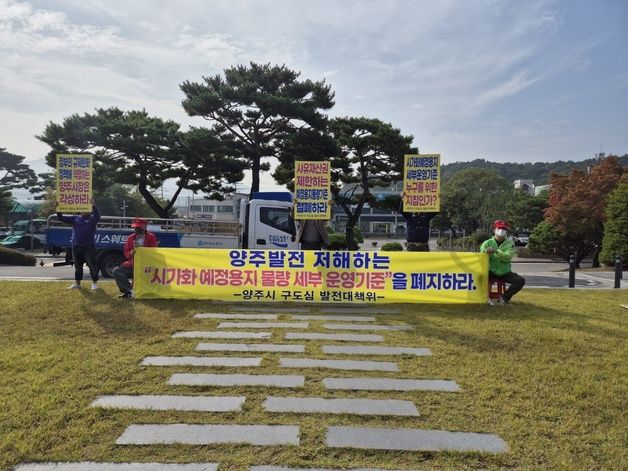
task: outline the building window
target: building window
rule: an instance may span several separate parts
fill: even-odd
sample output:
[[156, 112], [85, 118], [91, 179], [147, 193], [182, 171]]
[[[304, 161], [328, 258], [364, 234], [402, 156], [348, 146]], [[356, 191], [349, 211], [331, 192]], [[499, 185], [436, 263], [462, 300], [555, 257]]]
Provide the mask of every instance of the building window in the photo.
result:
[[218, 206], [217, 208], [217, 212], [220, 213], [233, 213], [233, 206]]
[[195, 212], [201, 212], [202, 210], [202, 206], [200, 205], [191, 205], [190, 207], [190, 211]]
[[214, 212], [215, 210], [215, 206], [213, 205], [203, 205], [203, 212], [209, 213], [210, 212]]

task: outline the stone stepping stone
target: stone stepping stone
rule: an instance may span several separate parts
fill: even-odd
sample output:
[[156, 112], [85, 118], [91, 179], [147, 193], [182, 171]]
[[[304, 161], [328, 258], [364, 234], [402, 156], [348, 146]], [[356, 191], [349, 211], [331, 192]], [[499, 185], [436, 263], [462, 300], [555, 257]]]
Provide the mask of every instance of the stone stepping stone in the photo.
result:
[[279, 307], [257, 307], [253, 306], [249, 307], [240, 307], [232, 306], [231, 310], [235, 311], [248, 312], [260, 312], [283, 313], [305, 313], [310, 312], [310, 309], [305, 308]]
[[375, 317], [365, 316], [348, 316], [326, 315], [293, 315], [291, 319], [298, 320], [311, 320], [315, 321], [319, 320], [324, 321], [345, 321], [352, 322], [350, 321], [361, 322], [369, 322], [377, 320]]
[[317, 468], [293, 468], [277, 466], [262, 465], [260, 466], [253, 466], [249, 467], [249, 471], [401, 471], [399, 470], [388, 470], [372, 468], [351, 468], [343, 469]]
[[304, 386], [305, 378], [300, 375], [258, 375], [236, 374], [206, 374], [178, 373], [172, 375], [168, 382], [168, 385], [207, 386], [263, 386], [287, 388], [300, 388]]
[[254, 320], [277, 320], [278, 316], [275, 314], [236, 314], [214, 313], [198, 313], [193, 316], [194, 318], [205, 319], [231, 319]]
[[342, 346], [328, 345], [324, 345], [322, 348], [323, 353], [330, 354], [343, 354], [366, 355], [404, 355], [429, 356], [432, 354], [430, 350], [426, 348], [396, 347], [372, 346], [364, 346], [360, 345], [350, 346], [340, 345]]
[[268, 323], [260, 322], [221, 322], [218, 326], [219, 329], [224, 328], [259, 328], [263, 329], [274, 328], [285, 328], [306, 329], [309, 327], [309, 323], [305, 322], [266, 322]]
[[201, 338], [224, 339], [267, 339], [271, 338], [272, 334], [271, 332], [240, 332], [224, 331], [220, 332], [210, 331], [180, 331], [182, 332], [177, 332], [172, 335], [173, 338]]
[[335, 334], [313, 333], [296, 333], [290, 332], [286, 334], [285, 339], [290, 340], [319, 340], [352, 341], [375, 342], [384, 342], [384, 337], [380, 335], [370, 334]]
[[413, 402], [404, 400], [384, 400], [362, 399], [332, 399], [300, 397], [275, 397], [269, 396], [263, 403], [264, 410], [271, 412], [312, 413], [341, 414], [367, 415], [388, 416], [419, 416], [419, 412]]
[[382, 378], [324, 378], [323, 383], [327, 389], [336, 390], [355, 390], [378, 391], [436, 391], [457, 392], [461, 390], [455, 381], [443, 380], [400, 379]]
[[392, 362], [362, 361], [346, 360], [324, 360], [304, 358], [294, 359], [281, 358], [278, 366], [288, 368], [324, 368], [350, 370], [373, 371], [399, 371], [399, 367], [396, 363]]
[[336, 426], [327, 427], [326, 445], [335, 448], [356, 448], [363, 449], [429, 451], [470, 451], [499, 453], [507, 451], [507, 445], [501, 438], [493, 434], [464, 432], [454, 432], [438, 430], [367, 428]]
[[202, 351], [215, 351], [238, 352], [276, 352], [299, 353], [304, 353], [305, 349], [305, 345], [275, 344], [244, 344], [222, 343], [199, 343], [195, 350]]
[[230, 367], [255, 367], [260, 366], [261, 358], [224, 357], [219, 357], [183, 356], [179, 357], [161, 356], [146, 357], [142, 360], [141, 365], [146, 366], [213, 366]]
[[332, 330], [367, 330], [390, 331], [402, 331], [411, 330], [414, 328], [412, 326], [404, 325], [382, 325], [366, 324], [368, 325], [360, 324], [323, 324], [324, 328]]
[[115, 442], [119, 445], [181, 444], [187, 444], [202, 445], [232, 443], [256, 445], [299, 445], [299, 427], [291, 425], [208, 425], [174, 424], [156, 425], [158, 424], [140, 425], [135, 424], [129, 426]]
[[21, 464], [16, 467], [14, 471], [217, 471], [218, 467], [217, 463], [170, 464], [154, 463], [127, 463], [85, 462], [56, 462], [52, 463], [33, 463]]
[[354, 307], [348, 307], [339, 306], [335, 307], [330, 307], [322, 308], [321, 312], [327, 313], [340, 314], [351, 313], [364, 314], [368, 313], [379, 314], [398, 314], [401, 312], [397, 309], [393, 309], [377, 308], [370, 306], [366, 306], [358, 308]]
[[173, 395], [106, 395], [99, 397], [91, 403], [91, 407], [118, 409], [174, 410], [181, 411], [197, 411], [216, 412], [241, 411], [244, 402], [246, 398], [244, 396], [230, 397], [191, 396]]

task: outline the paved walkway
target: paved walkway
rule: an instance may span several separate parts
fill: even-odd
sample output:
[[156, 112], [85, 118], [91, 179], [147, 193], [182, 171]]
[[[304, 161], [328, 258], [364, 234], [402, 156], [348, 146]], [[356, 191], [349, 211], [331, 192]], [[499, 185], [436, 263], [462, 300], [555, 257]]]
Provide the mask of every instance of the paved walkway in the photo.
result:
[[[231, 423], [228, 419], [219, 424], [200, 424], [130, 423], [115, 443], [121, 447], [132, 445], [209, 445], [233, 443], [261, 446], [300, 445], [300, 416], [306, 414], [342, 414], [357, 418], [353, 426], [350, 420], [339, 426], [328, 426], [321, 439], [328, 448], [468, 453], [472, 452], [501, 453], [507, 451], [509, 445], [489, 431], [432, 430], [406, 427], [388, 428], [364, 426], [363, 418], [380, 416], [417, 417], [421, 413], [412, 401], [399, 399], [399, 393], [405, 391], [439, 391], [444, 394], [465, 394], [452, 379], [396, 377], [403, 373], [397, 361], [402, 355], [405, 361], [439, 361], [427, 345], [388, 346], [385, 337], [394, 333], [406, 335], [412, 330], [411, 326], [378, 318], [382, 310], [362, 307], [354, 317], [355, 309], [338, 307], [328, 314], [320, 307], [294, 309], [268, 306], [238, 307], [225, 304], [221, 312], [197, 313], [198, 331], [174, 331], [171, 342], [181, 342], [177, 339], [200, 337], [200, 342], [194, 352], [183, 347], [177, 356], [161, 356], [138, 358], [138, 365], [153, 367], [184, 365], [201, 368], [198, 373], [173, 373], [167, 385], [209, 386], [218, 387], [242, 385], [252, 389], [273, 387], [274, 395], [267, 395], [261, 406], [261, 412], [269, 417], [277, 413], [295, 413], [290, 424], [284, 425]], [[124, 395], [109, 394], [97, 397], [87, 406], [117, 410], [159, 410], [229, 412], [239, 414], [247, 400], [247, 396], [195, 395]], [[220, 471], [220, 463], [167, 464], [154, 462], [144, 463], [57, 463], [19, 464], [16, 471], [114, 471], [125, 469], [136, 471]], [[282, 352], [276, 363], [286, 374], [267, 374], [257, 356], [238, 357], [228, 352], [242, 352], [254, 355], [264, 351]], [[314, 369], [335, 374], [322, 380], [325, 390], [335, 393], [333, 398], [307, 393], [321, 388], [309, 375]], [[379, 399], [357, 399], [352, 391], [386, 391], [386, 397]], [[267, 471], [290, 469], [255, 463], [250, 470]], [[259, 335], [236, 342], [241, 327]], [[233, 329], [228, 341], [208, 342], [204, 338], [225, 339], [223, 327]], [[240, 367], [256, 368], [256, 374], [238, 374]], [[342, 371], [365, 371], [370, 373], [343, 377]], [[365, 354], [380, 357], [383, 361], [367, 361], [360, 358]], [[381, 378], [379, 371], [396, 372]], [[308, 358], [306, 353], [314, 351], [318, 358]], [[289, 339], [302, 339], [297, 342], [281, 343]], [[219, 366], [219, 373], [207, 371]], [[305, 394], [291, 395], [293, 389]]]

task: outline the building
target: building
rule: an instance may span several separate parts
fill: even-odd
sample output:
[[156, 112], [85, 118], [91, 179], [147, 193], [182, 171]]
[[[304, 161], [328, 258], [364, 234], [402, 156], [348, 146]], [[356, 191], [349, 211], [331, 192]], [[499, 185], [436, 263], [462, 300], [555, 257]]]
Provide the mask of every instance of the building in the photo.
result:
[[201, 196], [194, 196], [188, 197], [185, 205], [178, 207], [177, 212], [182, 218], [186, 218], [210, 220], [224, 222], [234, 222], [238, 221], [239, 215], [240, 200], [246, 198], [246, 195], [235, 193], [237, 194], [227, 196], [224, 201], [206, 199]]
[[[406, 225], [403, 216], [399, 213], [384, 209], [372, 208], [367, 202], [364, 207], [356, 225], [364, 235], [370, 236], [385, 235], [401, 235], [405, 234]], [[348, 217], [342, 207], [335, 204], [332, 208], [332, 217], [329, 223], [333, 229], [338, 232], [343, 232], [347, 226]], [[382, 199], [387, 196], [400, 195], [402, 182], [397, 182], [385, 187], [375, 187], [371, 189], [371, 192], [376, 199]], [[340, 192], [341, 194], [348, 195], [361, 192], [361, 186], [352, 184], [343, 186]]]
[[535, 187], [532, 179], [519, 179], [514, 181], [514, 187], [515, 189], [519, 189], [525, 192], [530, 195], [534, 195], [535, 190], [534, 189]]

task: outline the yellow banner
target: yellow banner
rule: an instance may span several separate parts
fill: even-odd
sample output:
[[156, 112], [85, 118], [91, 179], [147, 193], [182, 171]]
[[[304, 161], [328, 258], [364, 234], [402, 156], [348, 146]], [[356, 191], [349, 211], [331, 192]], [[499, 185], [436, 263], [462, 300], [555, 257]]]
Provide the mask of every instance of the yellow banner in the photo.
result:
[[92, 156], [88, 154], [57, 154], [57, 177], [56, 181], [57, 199], [56, 211], [64, 213], [81, 212], [92, 212], [92, 206], [90, 202], [92, 196]]
[[294, 219], [299, 220], [329, 220], [331, 217], [331, 170], [329, 161], [295, 161], [295, 192]]
[[440, 154], [416, 154], [416, 155], [404, 155], [403, 211], [408, 212], [440, 212]]
[[176, 248], [137, 248], [135, 256], [134, 281], [135, 296], [140, 299], [161, 298], [206, 299], [229, 301], [274, 302], [355, 303], [369, 304], [382, 303], [486, 303], [488, 291], [488, 256], [483, 253], [432, 252], [358, 252], [336, 251], [193, 249]]

